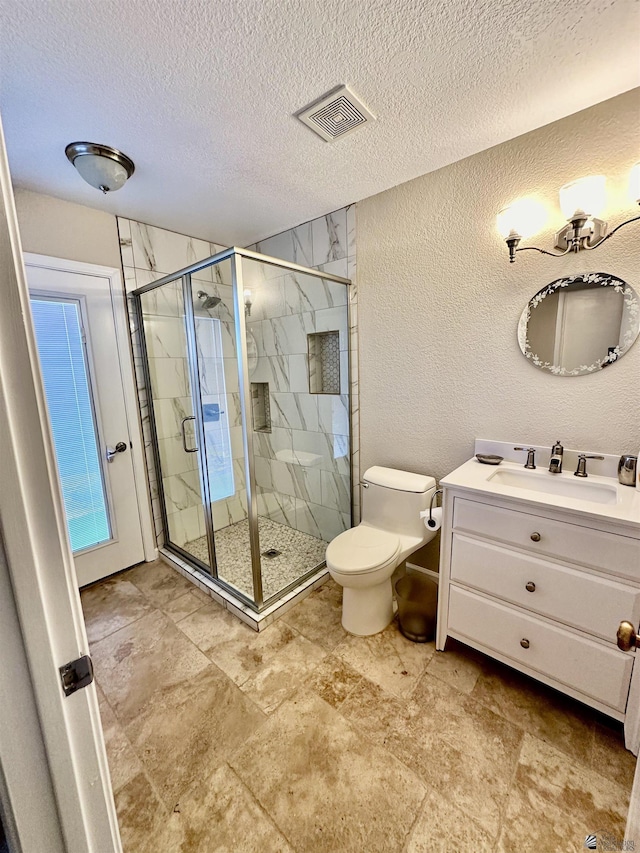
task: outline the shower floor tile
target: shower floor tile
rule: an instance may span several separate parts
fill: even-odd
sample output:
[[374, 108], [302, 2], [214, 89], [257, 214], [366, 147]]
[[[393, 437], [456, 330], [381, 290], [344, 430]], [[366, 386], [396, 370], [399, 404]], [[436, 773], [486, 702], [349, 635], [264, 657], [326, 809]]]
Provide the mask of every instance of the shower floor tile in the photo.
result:
[[[324, 562], [327, 542], [266, 518], [260, 517], [259, 522], [260, 553], [273, 549], [281, 553], [273, 557], [262, 556], [263, 593], [265, 600], [289, 584]], [[248, 519], [215, 531], [216, 556], [219, 576], [240, 591], [251, 597], [253, 593], [252, 575]], [[205, 563], [209, 562], [206, 536], [185, 543], [184, 549]]]

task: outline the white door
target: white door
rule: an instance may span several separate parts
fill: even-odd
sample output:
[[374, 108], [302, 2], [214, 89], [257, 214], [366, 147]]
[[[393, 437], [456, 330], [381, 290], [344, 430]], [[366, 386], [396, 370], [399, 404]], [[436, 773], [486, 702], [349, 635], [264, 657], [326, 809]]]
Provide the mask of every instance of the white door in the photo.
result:
[[142, 524], [132, 453], [133, 441], [139, 439], [128, 421], [123, 376], [131, 367], [120, 362], [115, 311], [118, 306], [114, 292], [113, 272], [61, 260], [25, 255], [32, 315], [66, 515], [68, 531], [80, 587], [144, 560]]
[[29, 314], [29, 298], [3, 137], [0, 124], [0, 414], [0, 612], [0, 647], [3, 653], [0, 668], [0, 805], [12, 850], [29, 853], [122, 853], [94, 684], [64, 695], [59, 668], [87, 654], [88, 646], [71, 552], [68, 544], [62, 498], [55, 472], [55, 455], [46, 420], [46, 404], [37, 366], [37, 352]]

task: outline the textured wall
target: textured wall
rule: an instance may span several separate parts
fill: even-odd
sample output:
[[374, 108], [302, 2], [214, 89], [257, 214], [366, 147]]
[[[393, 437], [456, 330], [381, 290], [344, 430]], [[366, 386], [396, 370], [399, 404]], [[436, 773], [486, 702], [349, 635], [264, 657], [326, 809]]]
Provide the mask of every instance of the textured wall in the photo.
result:
[[362, 470], [373, 464], [396, 466], [441, 477], [472, 455], [474, 437], [548, 444], [560, 438], [566, 446], [596, 451], [635, 452], [640, 448], [640, 341], [619, 363], [597, 374], [575, 378], [558, 378], [535, 369], [518, 350], [516, 326], [525, 302], [543, 285], [566, 274], [587, 271], [608, 271], [625, 279], [640, 292], [639, 223], [628, 226], [595, 252], [557, 259], [522, 252], [513, 265], [508, 264], [506, 246], [495, 230], [495, 213], [516, 198], [535, 194], [549, 209], [548, 225], [530, 243], [552, 249], [554, 226], [562, 223], [557, 192], [562, 184], [585, 175], [602, 173], [608, 177], [608, 206], [603, 215], [612, 226], [638, 213], [626, 197], [629, 169], [637, 161], [640, 130], [640, 88], [364, 201], [357, 205], [361, 436]]
[[15, 189], [15, 198], [21, 236], [24, 251], [111, 267], [120, 268], [120, 254], [117, 229], [115, 217], [110, 214], [49, 196], [20, 189]]

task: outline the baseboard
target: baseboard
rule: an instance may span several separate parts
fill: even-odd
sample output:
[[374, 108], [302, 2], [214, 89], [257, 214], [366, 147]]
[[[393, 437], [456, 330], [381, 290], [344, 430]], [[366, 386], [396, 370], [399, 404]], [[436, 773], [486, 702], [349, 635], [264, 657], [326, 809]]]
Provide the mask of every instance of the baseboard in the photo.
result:
[[432, 579], [435, 583], [439, 583], [439, 573], [411, 563], [407, 561], [406, 566], [407, 570], [409, 570], [424, 574]]

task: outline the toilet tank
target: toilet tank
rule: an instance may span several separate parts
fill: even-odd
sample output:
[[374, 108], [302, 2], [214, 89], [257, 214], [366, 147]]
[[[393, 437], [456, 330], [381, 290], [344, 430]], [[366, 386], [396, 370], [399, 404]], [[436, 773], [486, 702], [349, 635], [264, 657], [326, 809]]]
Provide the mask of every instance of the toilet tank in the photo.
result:
[[368, 469], [363, 476], [362, 501], [362, 522], [403, 535], [421, 538], [426, 538], [427, 531], [419, 514], [423, 510], [427, 510], [433, 493], [436, 488], [436, 482], [433, 477], [377, 466]]

